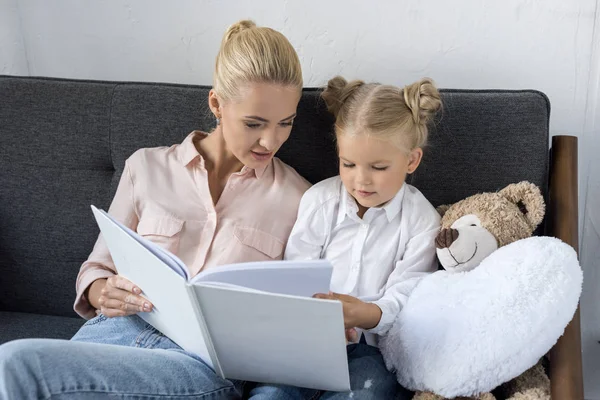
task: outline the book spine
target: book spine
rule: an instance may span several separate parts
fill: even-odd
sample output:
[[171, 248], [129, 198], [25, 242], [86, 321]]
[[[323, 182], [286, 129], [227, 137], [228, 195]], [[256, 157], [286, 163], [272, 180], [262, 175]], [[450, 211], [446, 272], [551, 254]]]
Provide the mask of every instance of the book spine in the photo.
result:
[[198, 322], [200, 326], [200, 330], [202, 334], [210, 356], [215, 371], [221, 378], [226, 379], [219, 361], [211, 336], [207, 325], [203, 315], [200, 303], [196, 295], [193, 285], [186, 283], [185, 286], [191, 303]]

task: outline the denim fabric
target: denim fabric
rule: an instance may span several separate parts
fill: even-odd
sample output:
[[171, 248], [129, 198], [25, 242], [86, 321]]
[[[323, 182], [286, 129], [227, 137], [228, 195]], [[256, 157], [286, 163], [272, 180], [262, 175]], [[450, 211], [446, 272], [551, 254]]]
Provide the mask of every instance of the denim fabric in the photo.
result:
[[390, 400], [394, 399], [407, 400], [412, 399], [412, 394], [398, 384], [394, 375], [387, 370], [379, 349], [363, 342], [347, 346], [351, 392], [320, 392], [316, 390], [281, 385], [259, 384], [250, 391], [250, 400], [263, 400], [267, 399], [278, 400], [310, 400], [314, 399], [331, 400], [351, 399], [356, 400], [360, 399], [371, 400], [381, 399]]
[[234, 383], [220, 378], [199, 358], [184, 351], [173, 342], [138, 317], [108, 318], [100, 315], [86, 323], [70, 341], [51, 339], [28, 339], [13, 341], [0, 346], [0, 399], [102, 399], [109, 398], [132, 399], [239, 399], [240, 392]]

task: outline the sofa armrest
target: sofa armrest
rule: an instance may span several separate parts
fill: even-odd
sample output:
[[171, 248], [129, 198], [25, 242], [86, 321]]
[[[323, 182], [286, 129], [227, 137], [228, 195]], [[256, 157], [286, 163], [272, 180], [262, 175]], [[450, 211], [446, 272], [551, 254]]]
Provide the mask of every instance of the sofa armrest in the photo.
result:
[[[578, 164], [577, 137], [571, 136], [555, 136], [552, 140], [549, 177], [549, 194], [547, 212], [546, 234], [560, 239], [578, 251]], [[578, 308], [573, 319], [567, 327], [563, 335], [549, 353], [549, 373], [551, 382], [552, 400], [584, 400], [581, 348], [580, 313]]]

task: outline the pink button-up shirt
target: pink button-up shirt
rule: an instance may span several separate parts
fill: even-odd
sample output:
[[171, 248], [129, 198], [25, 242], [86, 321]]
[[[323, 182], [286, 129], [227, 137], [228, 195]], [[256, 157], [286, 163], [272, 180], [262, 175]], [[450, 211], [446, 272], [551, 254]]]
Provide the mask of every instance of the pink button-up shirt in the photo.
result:
[[[203, 157], [199, 154], [193, 142], [196, 135], [205, 135], [195, 130], [179, 146], [139, 149], [126, 162], [121, 179], [109, 211], [111, 215], [141, 235], [173, 252], [188, 266], [191, 277], [204, 269], [232, 263], [281, 259], [289, 235], [296, 219], [300, 199], [310, 185], [292, 168], [276, 158], [263, 169], [252, 169], [245, 167], [239, 172], [231, 175], [217, 204], [213, 204]], [[90, 256], [83, 264], [78, 275], [76, 285], [77, 295], [74, 306], [75, 311], [86, 319], [95, 316], [95, 310], [85, 297], [84, 292], [93, 281], [112, 276], [116, 270], [105, 242], [100, 235]]]

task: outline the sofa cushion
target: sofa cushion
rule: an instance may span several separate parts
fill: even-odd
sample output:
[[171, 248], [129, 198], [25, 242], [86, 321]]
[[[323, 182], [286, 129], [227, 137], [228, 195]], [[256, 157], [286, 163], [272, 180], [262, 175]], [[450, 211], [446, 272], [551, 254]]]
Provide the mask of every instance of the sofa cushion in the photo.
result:
[[422, 163], [410, 179], [411, 184], [419, 188], [433, 205], [451, 204], [479, 192], [497, 191], [511, 183], [527, 180], [539, 186], [545, 196], [547, 191], [547, 176], [549, 156], [549, 127], [550, 105], [546, 96], [542, 93], [530, 90], [516, 91], [490, 90], [471, 91], [467, 90], [444, 90], [441, 95], [445, 106], [430, 131], [430, 144], [425, 150]]
[[103, 207], [111, 196], [110, 185], [114, 172], [110, 163], [109, 146], [110, 107], [113, 85], [90, 82], [73, 82], [38, 79], [0, 78], [0, 94], [2, 101], [0, 108], [0, 294], [0, 310], [74, 316], [72, 305], [75, 293], [75, 278], [82, 261], [91, 250], [97, 233], [88, 204], [102, 202]]
[[76, 317], [66, 317], [14, 312], [6, 312], [0, 311], [0, 344], [11, 340], [27, 338], [43, 338], [70, 339], [85, 322], [84, 319]]
[[[203, 86], [145, 83], [104, 82], [43, 78], [0, 76], [0, 268], [0, 310], [75, 317], [72, 306], [75, 295], [75, 281], [80, 265], [88, 257], [99, 232], [91, 213], [90, 204], [107, 209], [117, 185], [126, 158], [138, 148], [180, 143], [192, 129], [211, 130], [216, 123], [206, 104], [210, 87]], [[434, 205], [454, 202], [477, 192], [496, 190], [514, 182], [529, 180], [547, 191], [549, 101], [542, 93], [534, 91], [488, 91], [442, 90], [444, 108], [431, 130], [430, 143], [421, 166], [408, 180], [423, 192]], [[298, 115], [290, 138], [277, 155], [313, 183], [337, 174], [337, 162], [333, 137], [333, 121], [316, 89], [305, 89], [298, 108]]]

